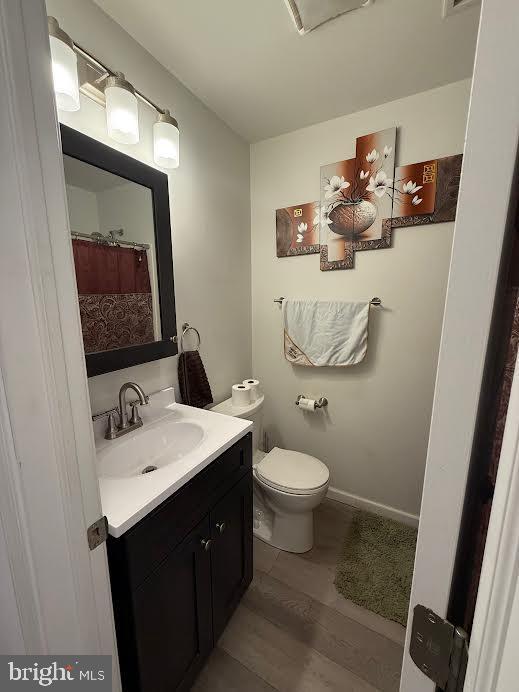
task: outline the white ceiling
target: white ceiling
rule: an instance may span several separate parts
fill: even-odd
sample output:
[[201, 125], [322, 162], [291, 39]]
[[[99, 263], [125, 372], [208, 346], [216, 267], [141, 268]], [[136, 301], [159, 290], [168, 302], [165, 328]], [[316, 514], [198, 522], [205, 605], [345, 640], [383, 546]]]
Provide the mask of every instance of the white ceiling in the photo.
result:
[[105, 11], [233, 129], [249, 141], [256, 141], [462, 79], [471, 76], [477, 33], [479, 2], [444, 19], [442, 15], [443, 0], [375, 0], [373, 5], [348, 13], [304, 36], [298, 34], [282, 0], [94, 0]]

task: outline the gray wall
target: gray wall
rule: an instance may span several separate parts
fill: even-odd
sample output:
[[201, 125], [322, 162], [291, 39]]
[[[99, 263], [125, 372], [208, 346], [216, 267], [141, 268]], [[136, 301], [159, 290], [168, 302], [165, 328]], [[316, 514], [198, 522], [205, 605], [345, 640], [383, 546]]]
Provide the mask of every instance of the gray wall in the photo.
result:
[[[453, 229], [453, 223], [394, 230], [392, 249], [356, 253], [354, 270], [320, 272], [318, 255], [276, 259], [274, 210], [278, 208], [319, 199], [320, 165], [354, 156], [356, 136], [398, 125], [397, 164], [411, 163], [462, 152], [470, 86], [469, 79], [251, 145], [251, 171], [253, 310], [253, 375], [263, 381], [266, 397], [265, 423], [274, 443], [318, 456], [331, 468], [331, 484], [349, 502], [352, 495], [417, 516], [419, 510]], [[272, 303], [276, 296], [329, 299], [366, 300], [379, 295], [385, 307], [371, 312], [368, 355], [362, 364], [348, 368], [309, 368], [293, 366], [284, 359], [282, 348], [282, 326], [280, 308]], [[327, 396], [330, 403], [326, 413], [304, 414], [293, 405], [300, 392], [312, 397]]]
[[[201, 331], [202, 338], [202, 355], [216, 401], [227, 398], [231, 384], [251, 375], [250, 252], [250, 211], [249, 146], [231, 130], [122, 29], [89, 0], [47, 0], [47, 10], [76, 41], [114, 69], [122, 70], [134, 85], [162, 107], [169, 108], [178, 120], [181, 130], [181, 165], [169, 176], [177, 316], [177, 326], [187, 320]], [[92, 411], [98, 411], [114, 405], [120, 383], [134, 379], [149, 392], [177, 382], [176, 358], [170, 358], [89, 379]], [[62, 122], [153, 166], [152, 127], [155, 117], [152, 111], [140, 105], [141, 142], [134, 146], [119, 145], [107, 137], [104, 109], [82, 96], [81, 110], [76, 113], [59, 115]]]

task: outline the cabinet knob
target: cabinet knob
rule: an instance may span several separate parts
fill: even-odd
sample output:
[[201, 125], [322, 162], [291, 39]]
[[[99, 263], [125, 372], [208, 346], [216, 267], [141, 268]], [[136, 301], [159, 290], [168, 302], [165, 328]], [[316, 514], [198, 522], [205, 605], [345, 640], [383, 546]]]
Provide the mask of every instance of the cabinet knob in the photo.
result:
[[211, 539], [202, 539], [201, 542], [201, 544], [205, 551], [209, 551], [212, 543]]
[[220, 532], [218, 533], [223, 534], [226, 528], [226, 523], [227, 522], [224, 521], [216, 523], [216, 529]]

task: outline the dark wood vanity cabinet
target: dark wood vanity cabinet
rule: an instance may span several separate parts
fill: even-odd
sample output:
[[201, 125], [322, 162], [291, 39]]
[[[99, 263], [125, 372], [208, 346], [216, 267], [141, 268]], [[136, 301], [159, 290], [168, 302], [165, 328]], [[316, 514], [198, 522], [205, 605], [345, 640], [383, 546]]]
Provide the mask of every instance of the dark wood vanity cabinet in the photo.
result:
[[252, 578], [252, 494], [251, 479], [248, 475], [216, 505], [210, 514], [211, 524], [211, 535], [214, 546], [211, 556], [211, 572], [213, 603], [213, 633], [215, 641], [219, 638]]
[[[211, 626], [211, 556], [200, 544], [209, 531], [209, 519], [204, 519], [164, 561], [148, 579], [136, 590], [133, 601], [137, 672], [141, 684], [136, 689], [161, 691], [181, 689], [187, 689], [199, 666], [213, 645]], [[124, 690], [129, 686], [124, 679]]]
[[252, 459], [250, 434], [240, 440], [170, 498], [120, 538], [109, 538], [108, 547], [110, 574], [123, 688], [124, 692], [172, 692], [189, 690], [197, 674], [219, 637], [252, 578]]

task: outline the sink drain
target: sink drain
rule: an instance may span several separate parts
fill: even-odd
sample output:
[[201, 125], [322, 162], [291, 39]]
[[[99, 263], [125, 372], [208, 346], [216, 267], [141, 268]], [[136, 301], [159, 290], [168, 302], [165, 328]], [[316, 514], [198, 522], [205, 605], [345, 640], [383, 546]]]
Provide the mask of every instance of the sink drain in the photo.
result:
[[153, 465], [148, 465], [150, 466], [145, 467], [141, 472], [142, 475], [150, 473], [156, 470], [157, 470], [158, 467]]

